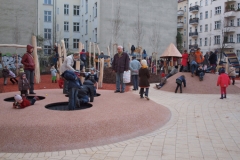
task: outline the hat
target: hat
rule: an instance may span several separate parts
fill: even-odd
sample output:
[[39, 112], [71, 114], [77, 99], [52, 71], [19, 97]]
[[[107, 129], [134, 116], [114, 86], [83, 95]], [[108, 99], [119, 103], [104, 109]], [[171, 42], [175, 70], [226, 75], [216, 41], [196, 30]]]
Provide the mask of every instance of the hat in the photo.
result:
[[147, 62], [144, 58], [142, 61], [141, 59], [141, 64], [147, 66]]
[[15, 95], [14, 97], [15, 101], [19, 101], [23, 99], [22, 98], [20, 95]]
[[225, 73], [225, 69], [223, 67], [220, 71], [220, 73]]

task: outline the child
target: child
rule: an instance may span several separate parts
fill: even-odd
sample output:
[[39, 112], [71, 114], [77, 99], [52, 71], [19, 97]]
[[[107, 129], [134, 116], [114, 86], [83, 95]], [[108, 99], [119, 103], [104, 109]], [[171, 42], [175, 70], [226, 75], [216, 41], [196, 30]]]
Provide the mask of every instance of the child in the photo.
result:
[[52, 79], [52, 83], [55, 83], [53, 82], [57, 83], [56, 79], [57, 73], [57, 71], [53, 65], [50, 70], [51, 71]]
[[19, 70], [19, 74], [24, 73], [24, 70], [23, 65], [20, 65]]
[[232, 81], [232, 85], [236, 84], [235, 83], [236, 72], [235, 69], [231, 63], [229, 66], [229, 70], [228, 74], [230, 79], [232, 79], [233, 83]]
[[4, 85], [7, 85], [7, 79], [9, 75], [9, 71], [7, 66], [6, 65], [2, 71], [2, 73], [4, 80]]
[[166, 83], [167, 82], [167, 78], [166, 77], [162, 77], [164, 78], [161, 78], [161, 81], [159, 85], [156, 85], [157, 89], [159, 89], [163, 87]]
[[199, 64], [199, 65], [196, 71], [196, 75], [199, 76], [199, 80], [202, 81], [205, 73], [204, 74], [204, 70], [202, 64]]
[[[139, 79], [140, 77], [139, 81], [140, 93], [140, 98], [144, 98], [143, 96], [143, 92], [144, 94], [145, 93], [145, 97], [148, 101], [149, 99], [148, 95], [149, 91], [149, 87], [150, 85], [148, 79], [150, 78], [150, 74], [148, 68], [146, 60], [141, 60], [141, 64], [142, 66], [139, 70]], [[144, 92], [144, 88], [145, 88], [145, 92]]]
[[177, 86], [175, 92], [176, 93], [177, 93], [179, 86], [180, 88], [180, 93], [182, 93], [182, 82], [184, 85], [184, 87], [186, 87], [186, 83], [185, 76], [183, 75], [179, 77], [176, 79]]
[[[16, 75], [10, 70], [9, 69], [10, 82], [11, 80], [12, 84], [16, 84], [15, 83], [16, 82], [18, 85], [18, 80], [16, 79]], [[12, 80], [15, 80], [15, 82], [14, 81]]]
[[23, 95], [27, 96], [28, 94], [28, 89], [30, 89], [30, 85], [26, 77], [26, 75], [27, 74], [24, 73], [20, 74], [20, 77], [18, 85], [19, 90], [21, 94], [21, 97]]
[[39, 100], [39, 98], [35, 96], [30, 102], [24, 95], [23, 97], [19, 95], [15, 95], [14, 97], [15, 101], [13, 104], [13, 108], [17, 109], [21, 109], [29, 106], [34, 104], [36, 100]]
[[95, 69], [93, 68], [90, 69], [90, 74], [87, 75], [85, 79], [87, 80], [91, 80], [94, 84], [95, 88], [96, 87], [98, 80], [97, 74], [95, 73]]
[[226, 98], [226, 89], [228, 86], [229, 84], [230, 86], [230, 80], [228, 75], [226, 74], [224, 69], [222, 69], [220, 74], [218, 78], [217, 85], [218, 87], [220, 84], [221, 90], [221, 95], [220, 99]]

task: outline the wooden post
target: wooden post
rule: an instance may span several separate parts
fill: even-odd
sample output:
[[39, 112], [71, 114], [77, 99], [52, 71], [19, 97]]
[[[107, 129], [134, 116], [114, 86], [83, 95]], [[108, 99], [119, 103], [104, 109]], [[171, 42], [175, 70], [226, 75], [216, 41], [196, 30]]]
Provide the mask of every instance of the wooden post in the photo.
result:
[[100, 65], [99, 70], [99, 87], [102, 88], [103, 81], [104, 67], [104, 58], [103, 58], [101, 60], [100, 58], [100, 63], [99, 67]]
[[91, 42], [89, 42], [89, 66], [87, 67], [91, 68]]
[[63, 60], [63, 56], [61, 51], [61, 47], [59, 43], [58, 45], [58, 48], [59, 60], [58, 59], [59, 64], [58, 69], [60, 73], [60, 76], [62, 74], [60, 69], [62, 65]]
[[35, 66], [35, 77], [37, 85], [39, 82], [40, 84], [41, 79], [40, 81], [40, 68], [38, 58], [37, 51], [37, 47], [36, 36], [32, 36], [32, 44], [34, 48], [33, 50], [33, 54]]
[[226, 57], [226, 68], [225, 66], [226, 69], [225, 70], [227, 74], [229, 71], [229, 64], [228, 57]]
[[109, 59], [108, 63], [108, 67], [111, 67], [110, 61], [111, 62], [110, 50], [108, 45], [107, 50], [109, 58], [107, 59]]
[[61, 40], [62, 51], [61, 49], [63, 57], [63, 60], [65, 60], [67, 55], [66, 52], [65, 44], [64, 40]]
[[81, 42], [79, 42], [78, 45], [78, 49], [79, 53], [82, 51], [83, 47]]
[[95, 55], [95, 43], [93, 43], [93, 62], [94, 64], [93, 65], [96, 70], [96, 68]]

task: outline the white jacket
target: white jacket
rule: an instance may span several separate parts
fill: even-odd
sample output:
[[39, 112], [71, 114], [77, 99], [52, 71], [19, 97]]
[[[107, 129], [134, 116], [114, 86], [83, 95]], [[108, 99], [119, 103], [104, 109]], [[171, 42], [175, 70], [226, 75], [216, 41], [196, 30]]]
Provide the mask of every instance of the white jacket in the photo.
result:
[[71, 70], [74, 71], [76, 70], [72, 67], [74, 64], [73, 55], [68, 55], [70, 56], [67, 56], [62, 65], [60, 68], [61, 73], [63, 73], [67, 70]]
[[12, 78], [16, 78], [16, 76], [10, 69], [9, 71], [9, 76]]

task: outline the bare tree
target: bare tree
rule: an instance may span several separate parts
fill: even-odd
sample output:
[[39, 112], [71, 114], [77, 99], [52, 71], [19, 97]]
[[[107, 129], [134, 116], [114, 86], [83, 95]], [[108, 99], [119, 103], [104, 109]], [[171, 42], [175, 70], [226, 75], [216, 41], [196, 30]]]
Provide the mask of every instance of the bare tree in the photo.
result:
[[140, 19], [139, 8], [139, 1], [138, 3], [138, 10], [137, 8], [138, 12], [137, 19], [135, 23], [134, 24], [133, 33], [133, 37], [136, 41], [137, 43], [137, 47], [140, 47], [140, 45], [142, 41], [144, 35], [143, 24]]
[[150, 45], [152, 48], [153, 52], [157, 53], [160, 47], [160, 41], [161, 41], [160, 37], [160, 33], [158, 28], [159, 28], [156, 23], [153, 25], [152, 32], [152, 34], [149, 39], [150, 43]]

